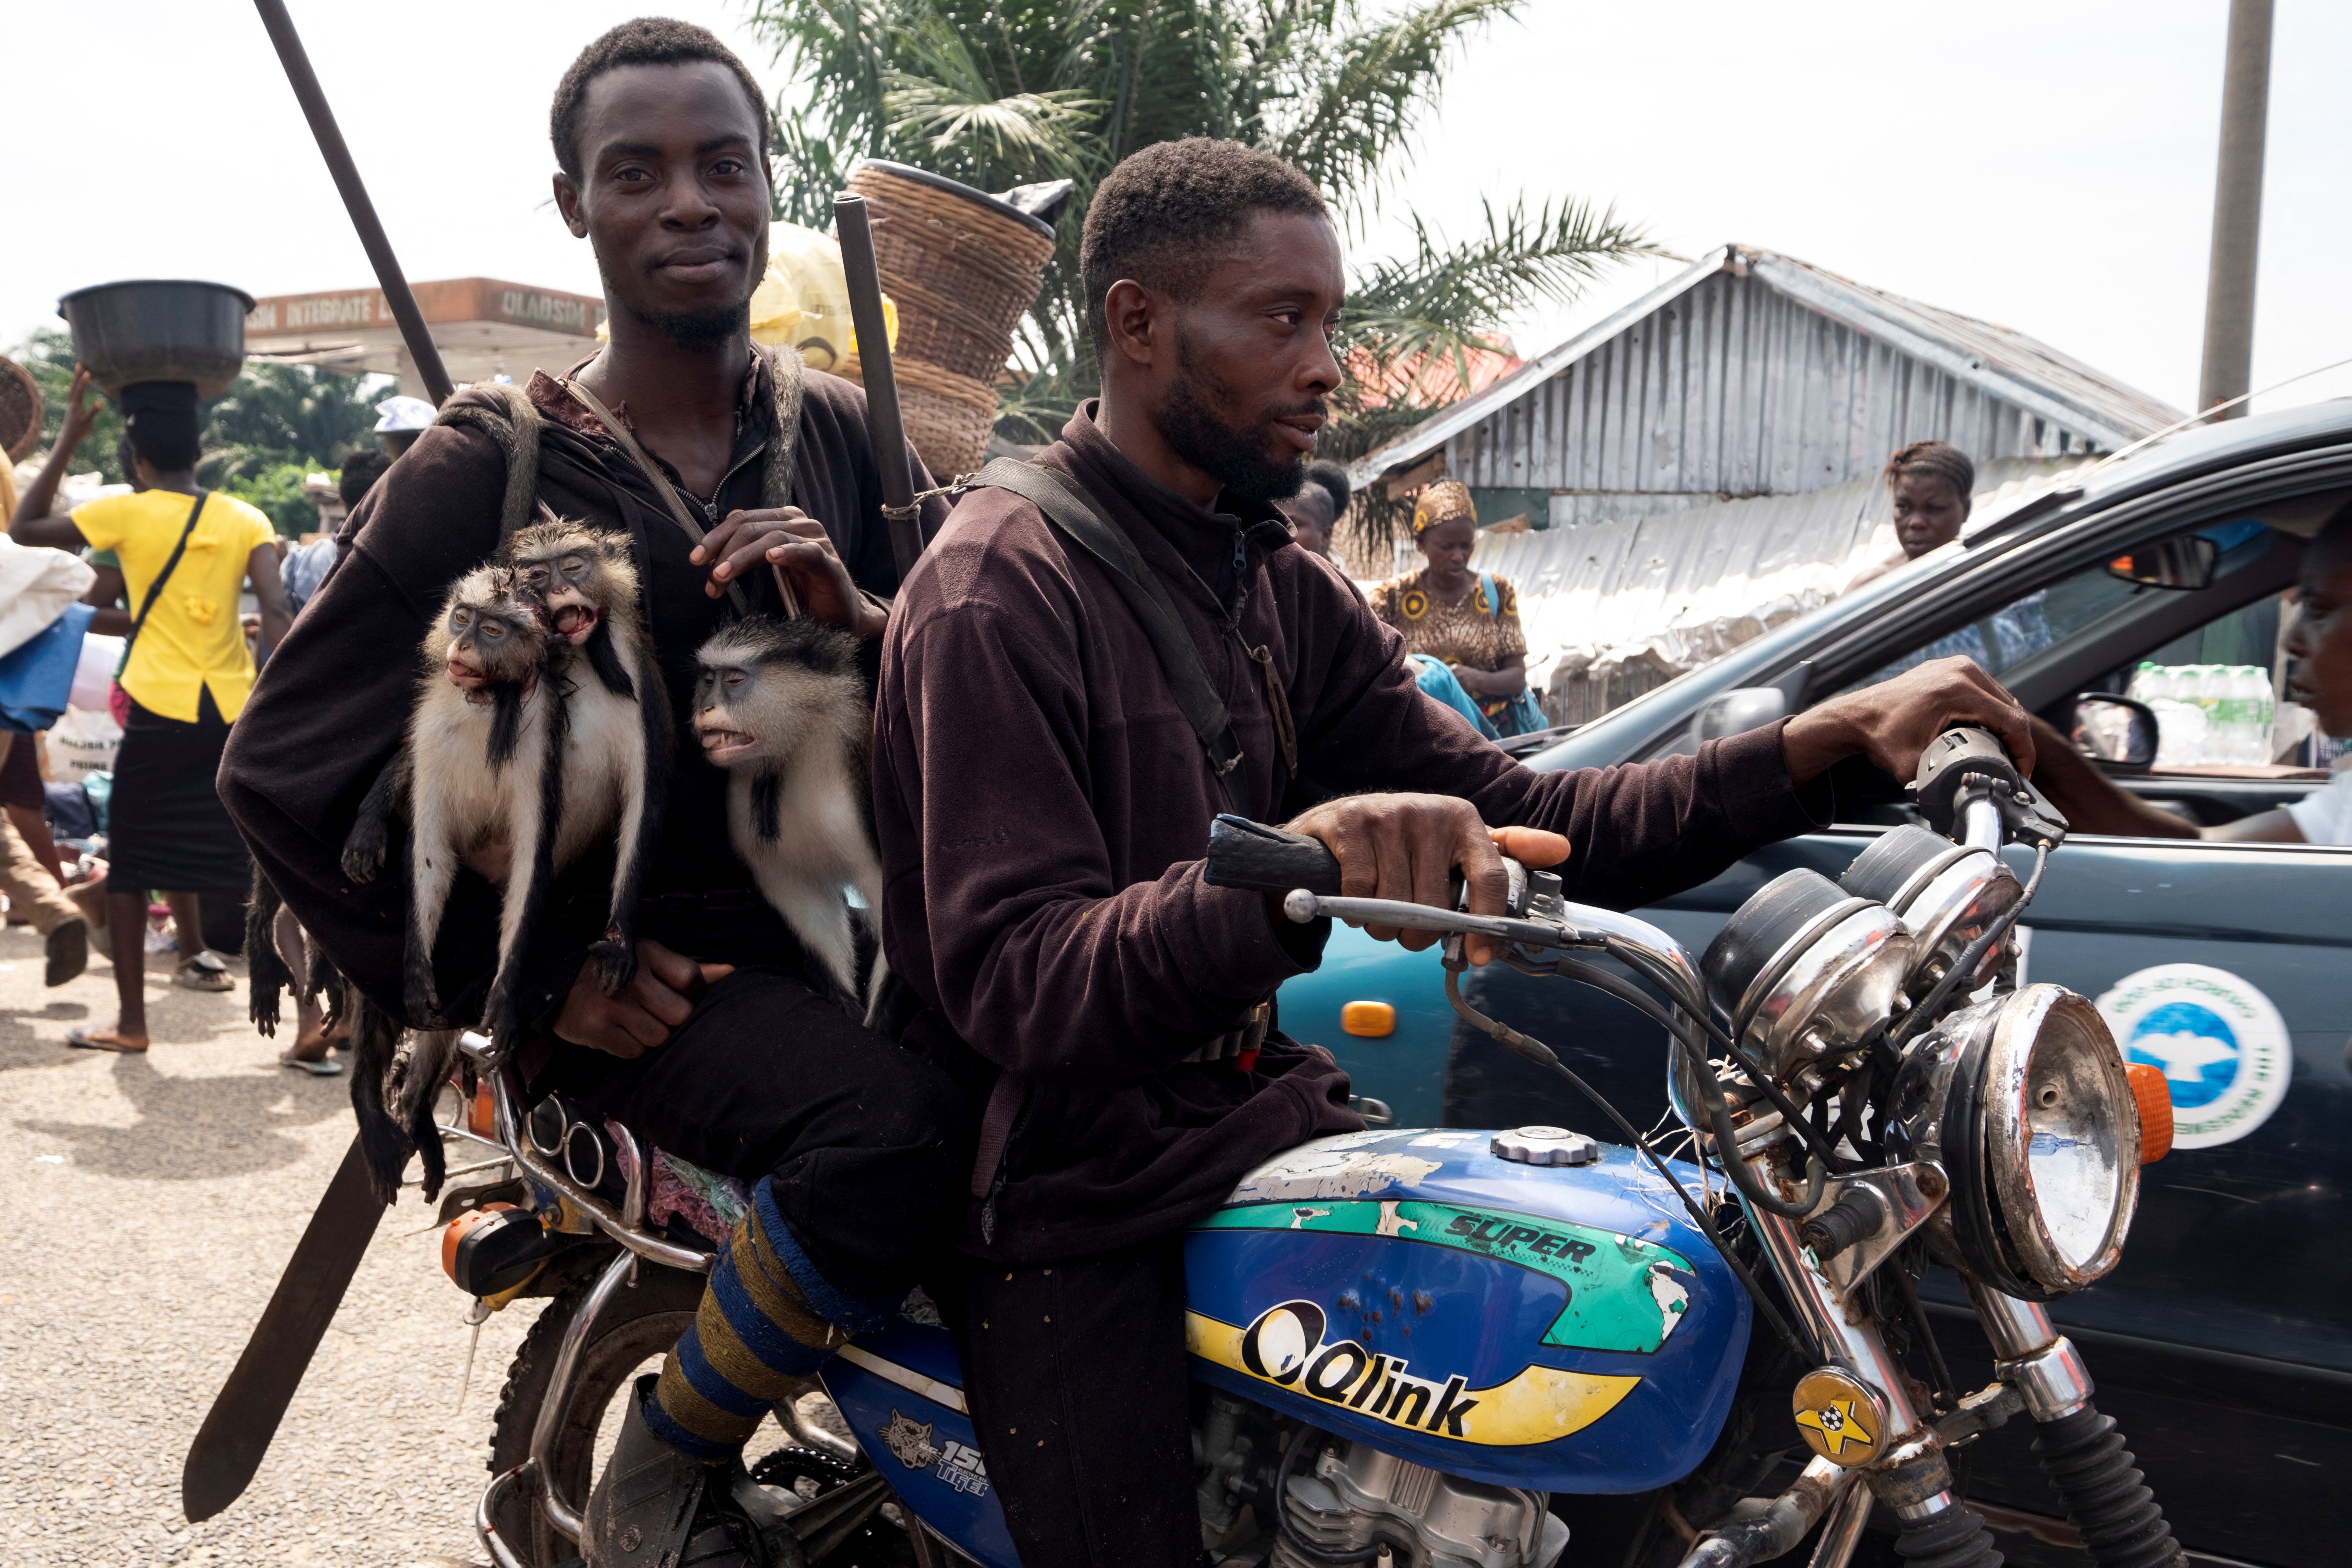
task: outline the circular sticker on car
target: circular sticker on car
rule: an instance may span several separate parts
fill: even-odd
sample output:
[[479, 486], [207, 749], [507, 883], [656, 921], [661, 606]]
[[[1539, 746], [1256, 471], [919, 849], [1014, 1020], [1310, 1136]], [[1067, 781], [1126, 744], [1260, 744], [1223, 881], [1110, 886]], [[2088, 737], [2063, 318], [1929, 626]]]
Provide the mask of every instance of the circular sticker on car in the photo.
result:
[[2240, 1140], [2263, 1123], [2279, 1107], [2290, 1084], [2292, 1044], [2281, 1016], [2264, 994], [2230, 972], [2197, 963], [2173, 963], [2144, 969], [2125, 976], [2096, 1003], [2126, 1061], [2153, 1065], [2163, 1073], [2175, 1115], [2174, 1146], [2191, 1150]]

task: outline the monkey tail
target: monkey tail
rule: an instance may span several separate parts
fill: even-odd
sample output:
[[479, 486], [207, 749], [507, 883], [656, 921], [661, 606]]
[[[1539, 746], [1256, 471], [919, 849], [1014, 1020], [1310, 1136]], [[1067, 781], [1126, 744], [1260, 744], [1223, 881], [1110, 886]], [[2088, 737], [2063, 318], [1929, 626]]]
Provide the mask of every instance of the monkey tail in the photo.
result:
[[637, 691], [642, 766], [634, 817], [624, 812], [624, 826], [634, 829], [620, 846], [605, 939], [592, 948], [592, 960], [601, 966], [603, 986], [609, 995], [633, 981], [636, 966], [636, 919], [646, 878], [658, 852], [665, 820], [673, 751], [673, 726], [667, 691], [649, 655], [641, 658], [635, 683]]
[[[408, 1158], [417, 1148], [387, 1110], [385, 1097], [401, 1029], [394, 1019], [362, 996], [352, 1003], [355, 1014], [352, 1066], [350, 1092], [373, 1191], [387, 1207], [395, 1202]], [[437, 1137], [433, 1140], [436, 1153], [439, 1152]]]
[[274, 927], [283, 900], [257, 863], [254, 868], [246, 927], [245, 947], [249, 967], [249, 1016], [264, 1037], [274, 1037], [279, 1021], [282, 994], [292, 984], [292, 977], [277, 948]]
[[554, 849], [562, 813], [563, 759], [570, 731], [569, 704], [551, 690], [545, 708], [543, 759], [541, 763], [539, 818], [527, 858], [520, 844], [514, 845], [514, 863], [503, 898], [514, 908], [502, 911], [500, 946], [483, 1015], [485, 1026], [499, 1047], [510, 1048], [520, 1042], [521, 1021], [519, 999], [520, 961], [538, 929], [554, 873]]

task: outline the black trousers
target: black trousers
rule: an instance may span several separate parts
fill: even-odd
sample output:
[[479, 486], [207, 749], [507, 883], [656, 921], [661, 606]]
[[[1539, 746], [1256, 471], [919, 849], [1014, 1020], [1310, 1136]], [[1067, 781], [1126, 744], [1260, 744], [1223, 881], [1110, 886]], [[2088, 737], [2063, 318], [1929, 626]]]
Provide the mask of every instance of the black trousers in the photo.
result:
[[567, 1045], [536, 1079], [534, 1092], [558, 1089], [621, 1120], [645, 1142], [751, 1184], [772, 1175], [777, 1203], [799, 1243], [830, 1284], [851, 1296], [900, 1297], [950, 1248], [971, 1161], [961, 1095], [943, 1071], [865, 1029], [835, 1001], [782, 970], [749, 967], [713, 984], [667, 1043], [629, 1062]]
[[968, 1403], [1024, 1568], [1200, 1568], [1202, 1553], [1192, 1455], [1181, 1235], [1112, 1253], [1025, 1268], [967, 1260], [956, 1317]]

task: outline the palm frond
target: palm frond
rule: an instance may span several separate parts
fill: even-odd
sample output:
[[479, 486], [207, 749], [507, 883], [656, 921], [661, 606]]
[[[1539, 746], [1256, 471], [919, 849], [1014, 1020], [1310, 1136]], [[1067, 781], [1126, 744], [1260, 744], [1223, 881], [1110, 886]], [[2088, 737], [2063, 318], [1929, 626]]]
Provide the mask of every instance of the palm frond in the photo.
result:
[[1380, 174], [1434, 105], [1444, 68], [1469, 34], [1498, 19], [1516, 17], [1522, 0], [1430, 0], [1383, 24], [1319, 40], [1316, 47], [1298, 49], [1297, 112], [1290, 123], [1276, 130], [1266, 142], [1352, 211], [1377, 205]]
[[1063, 172], [1091, 167], [1096, 160], [1088, 134], [1098, 102], [1077, 90], [1015, 93], [1000, 97], [977, 94], [963, 87], [895, 71], [886, 78], [887, 130], [892, 137], [918, 139], [935, 158], [944, 157], [960, 163], [1024, 165], [1019, 173], [1036, 177], [1070, 177]]

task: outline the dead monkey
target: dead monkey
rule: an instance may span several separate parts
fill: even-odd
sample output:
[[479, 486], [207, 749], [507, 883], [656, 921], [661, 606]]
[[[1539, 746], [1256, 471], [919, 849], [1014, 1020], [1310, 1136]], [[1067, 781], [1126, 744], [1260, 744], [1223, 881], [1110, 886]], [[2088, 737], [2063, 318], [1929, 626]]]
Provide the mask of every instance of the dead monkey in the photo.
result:
[[540, 837], [531, 883], [533, 900], [543, 898], [545, 882], [593, 842], [615, 835], [616, 861], [604, 938], [590, 950], [608, 994], [628, 984], [635, 973], [635, 911], [659, 843], [674, 743], [669, 700], [642, 612], [639, 584], [627, 535], [556, 521], [526, 528], [514, 534], [506, 552], [523, 591], [542, 605], [551, 630], [548, 668], [563, 714], [552, 807], [557, 830]]
[[[867, 818], [867, 757], [871, 714], [852, 636], [809, 620], [753, 617], [730, 625], [708, 639], [698, 652], [696, 733], [709, 761], [729, 772], [730, 838], [765, 897], [846, 996], [856, 996], [854, 942], [844, 888], [855, 888], [877, 923], [881, 905], [881, 871]], [[886, 973], [878, 955], [869, 990], [878, 998]]]
[[[421, 1029], [440, 1022], [432, 969], [432, 952], [458, 864], [467, 856], [532, 840], [547, 804], [549, 727], [562, 725], [560, 709], [548, 700], [546, 616], [538, 601], [521, 592], [513, 568], [492, 564], [470, 572], [452, 584], [420, 650], [424, 666], [402, 747], [368, 793], [343, 850], [342, 868], [357, 881], [372, 881], [384, 863], [394, 807], [404, 805], [410, 818], [408, 918], [404, 947], [404, 1013]], [[355, 1018], [352, 1089], [363, 1146], [379, 1194], [394, 1194], [411, 1147], [423, 1156], [427, 1193], [437, 1187], [445, 1166], [438, 1136], [430, 1125], [432, 1094], [424, 1093], [421, 1117], [404, 1103], [397, 1121], [384, 1105], [402, 1030], [397, 1021], [362, 1001]], [[407, 1074], [438, 1083], [456, 1035], [420, 1035]], [[520, 900], [509, 896], [502, 910], [501, 969], [510, 948], [507, 930], [522, 924]], [[442, 1047], [434, 1061], [416, 1060], [435, 1043]]]

